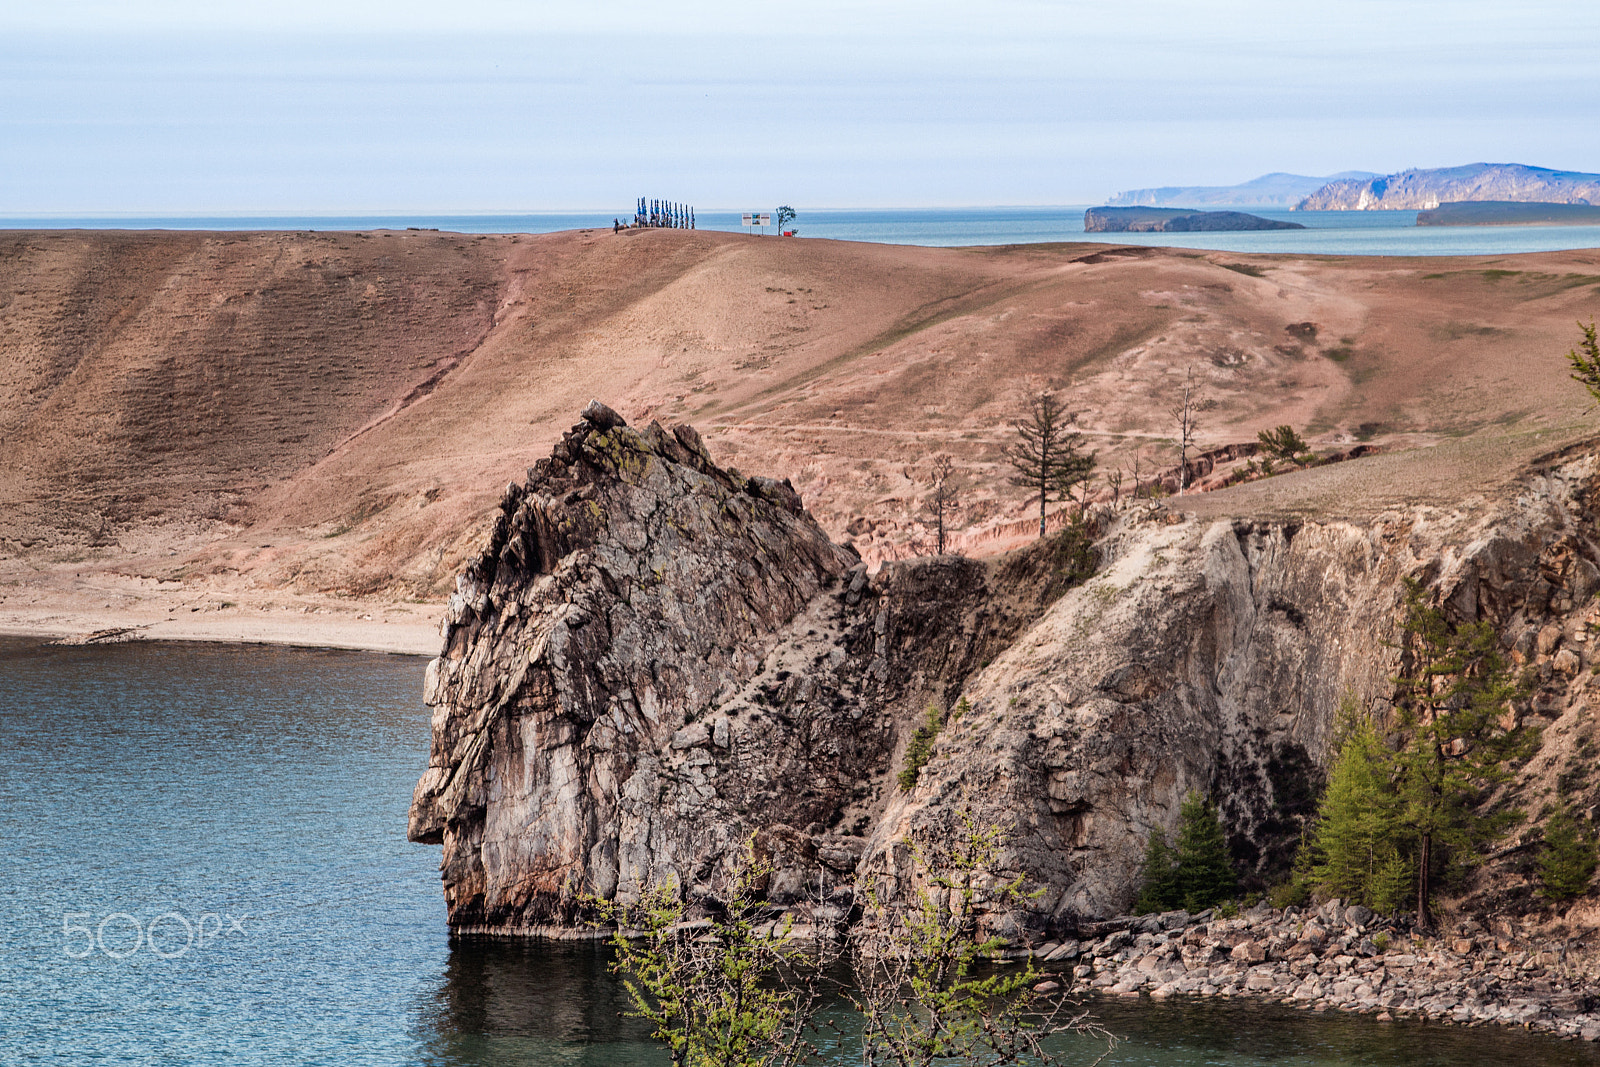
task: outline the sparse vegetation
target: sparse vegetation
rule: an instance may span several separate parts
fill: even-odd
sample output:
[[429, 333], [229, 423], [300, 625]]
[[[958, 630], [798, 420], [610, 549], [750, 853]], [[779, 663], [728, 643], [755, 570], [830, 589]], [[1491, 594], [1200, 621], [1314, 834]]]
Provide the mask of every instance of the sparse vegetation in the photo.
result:
[[1189, 367], [1186, 373], [1181, 400], [1171, 411], [1171, 416], [1177, 423], [1178, 430], [1179, 456], [1178, 491], [1181, 496], [1188, 484], [1187, 457], [1189, 451], [1194, 445], [1198, 422], [1196, 416], [1200, 400], [1198, 389], [1194, 382], [1193, 368]]
[[762, 922], [764, 906], [758, 887], [772, 874], [772, 863], [755, 860], [749, 846], [722, 916], [714, 922], [684, 922], [684, 906], [675, 882], [652, 886], [635, 904], [585, 897], [602, 922], [616, 925], [611, 943], [617, 955], [611, 969], [620, 976], [631, 1005], [629, 1014], [654, 1024], [653, 1036], [666, 1045], [674, 1067], [786, 1067], [810, 1061], [818, 1052], [808, 1036], [820, 998], [817, 964], [790, 935], [790, 923]]
[[954, 462], [948, 454], [940, 453], [933, 458], [928, 482], [931, 491], [926, 504], [927, 508], [934, 516], [936, 533], [936, 554], [943, 555], [946, 549], [948, 517], [959, 508], [959, 498], [954, 482]]
[[[1019, 966], [982, 973], [984, 964], [1004, 945], [999, 937], [978, 940], [978, 906], [1018, 907], [1029, 900], [1021, 875], [1008, 879], [995, 877], [1006, 839], [998, 827], [977, 825], [966, 811], [956, 812], [962, 827], [952, 845], [932, 855], [913, 844], [920, 865], [933, 874], [873, 954], [855, 954], [855, 988], [846, 993], [862, 1019], [862, 1063], [887, 1067], [948, 1067], [1057, 1062], [1042, 1046], [1042, 1038], [1067, 1031], [1104, 1038], [1110, 1047], [1114, 1039], [1073, 1003], [1057, 995], [1032, 993], [1041, 976], [1030, 958]], [[881, 884], [869, 880], [863, 890], [869, 909], [884, 913], [891, 906]]]
[[[1020, 967], [984, 971], [1004, 940], [978, 937], [978, 904], [1018, 907], [1028, 900], [1021, 877], [996, 882], [992, 877], [1006, 840], [999, 828], [978, 826], [964, 810], [956, 812], [962, 826], [954, 843], [932, 855], [914, 846], [919, 862], [933, 873], [928, 888], [918, 890], [896, 923], [880, 925], [852, 954], [854, 982], [840, 990], [856, 1011], [864, 1063], [906, 1067], [1056, 1063], [1040, 1042], [1053, 1034], [1069, 1031], [1114, 1040], [1071, 1000], [1032, 991], [1041, 977], [1031, 960]], [[775, 871], [772, 861], [757, 859], [749, 843], [723, 907], [714, 917], [688, 922], [677, 883], [656, 884], [631, 903], [583, 897], [600, 923], [613, 926], [614, 972], [621, 977], [632, 1015], [654, 1024], [653, 1036], [666, 1046], [673, 1067], [792, 1067], [835, 1060], [817, 1046], [815, 1019], [825, 991], [836, 983], [827, 968], [842, 955], [834, 938], [796, 940], [790, 919], [775, 920], [762, 891]], [[885, 914], [897, 904], [870, 879], [862, 887], [868, 907]], [[855, 1036], [855, 1028], [843, 1017], [828, 1024], [837, 1035]]]

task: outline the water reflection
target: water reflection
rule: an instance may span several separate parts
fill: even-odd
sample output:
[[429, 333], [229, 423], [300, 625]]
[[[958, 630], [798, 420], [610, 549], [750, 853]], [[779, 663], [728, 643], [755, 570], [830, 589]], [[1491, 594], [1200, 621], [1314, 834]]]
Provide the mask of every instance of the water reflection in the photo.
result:
[[[1097, 1019], [1122, 1040], [1102, 1062], [1109, 1067], [1252, 1067], [1269, 1064], [1299, 1067], [1477, 1067], [1600, 1067], [1600, 1052], [1590, 1046], [1517, 1030], [1460, 1027], [1407, 1020], [1381, 1024], [1368, 1017], [1307, 1012], [1275, 1004], [1240, 1000], [1095, 997], [1084, 1001]], [[626, 1001], [619, 983], [607, 970], [611, 952], [602, 944], [521, 944], [491, 939], [456, 940], [441, 987], [419, 1007], [417, 1041], [426, 1052], [423, 1062], [440, 1067], [465, 1067], [552, 1064], [592, 1067], [660, 1067], [669, 1061], [640, 1021], [625, 1017]], [[837, 1000], [827, 1009], [818, 1042], [827, 1050], [822, 1062], [841, 1066], [861, 1062], [856, 1042], [839, 1039], [827, 1022], [848, 1030], [852, 1017]], [[1053, 1040], [1048, 1047], [1063, 1064], [1089, 1064], [1106, 1051], [1103, 1041], [1069, 1034]]]
[[503, 1067], [526, 1064], [556, 1064], [589, 1067], [658, 1067], [669, 1060], [649, 1035], [649, 1025], [625, 1015], [628, 1000], [620, 984], [607, 970], [611, 950], [600, 942], [522, 943], [492, 938], [460, 938], [454, 940], [441, 987], [420, 1006], [417, 1039], [425, 1051], [422, 1063], [444, 1067]]

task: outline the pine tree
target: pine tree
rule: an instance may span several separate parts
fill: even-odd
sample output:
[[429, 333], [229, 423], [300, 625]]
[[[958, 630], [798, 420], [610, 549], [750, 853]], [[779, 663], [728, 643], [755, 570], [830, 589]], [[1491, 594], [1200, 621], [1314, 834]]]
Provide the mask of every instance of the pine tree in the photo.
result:
[[1450, 866], [1462, 871], [1479, 862], [1484, 846], [1499, 838], [1521, 817], [1512, 807], [1486, 813], [1478, 810], [1494, 787], [1512, 778], [1512, 764], [1530, 754], [1537, 739], [1536, 731], [1520, 726], [1510, 708], [1524, 694], [1501, 655], [1497, 633], [1487, 621], [1453, 626], [1441, 610], [1426, 603], [1421, 585], [1408, 579], [1404, 628], [1408, 669], [1397, 679], [1401, 734], [1405, 742], [1396, 759], [1401, 826], [1414, 836], [1418, 923], [1425, 928], [1433, 927], [1429, 899], [1436, 873]]
[[1600, 862], [1592, 829], [1586, 829], [1567, 806], [1563, 806], [1550, 817], [1544, 829], [1542, 854], [1539, 865], [1542, 896], [1553, 902], [1563, 902], [1577, 898], [1586, 892]]
[[1237, 877], [1230, 863], [1224, 834], [1215, 808], [1210, 800], [1192, 791], [1182, 804], [1176, 852], [1178, 885], [1183, 907], [1192, 913], [1233, 898], [1238, 892]]
[[1044, 392], [1030, 400], [1029, 418], [1013, 424], [1018, 439], [1004, 449], [1004, 456], [1015, 472], [1009, 481], [1039, 495], [1039, 536], [1044, 537], [1047, 505], [1051, 499], [1062, 499], [1069, 495], [1073, 487], [1089, 478], [1096, 461], [1095, 453], [1081, 454], [1082, 435], [1069, 429], [1070, 417], [1053, 393]]
[[1312, 883], [1324, 894], [1371, 907], [1378, 906], [1378, 897], [1392, 895], [1392, 885], [1384, 881], [1384, 892], [1379, 894], [1379, 882], [1394, 871], [1387, 869], [1397, 855], [1398, 811], [1391, 779], [1394, 758], [1369, 720], [1353, 718], [1353, 709], [1347, 709], [1348, 719], [1318, 812], [1311, 845], [1316, 859], [1312, 869]]
[[1600, 404], [1600, 340], [1597, 340], [1596, 325], [1593, 321], [1586, 326], [1579, 321], [1578, 325], [1583, 335], [1583, 339], [1578, 348], [1568, 351], [1567, 358], [1572, 369], [1571, 378], [1584, 386], [1596, 402]]
[[1169, 911], [1181, 907], [1182, 901], [1175, 855], [1164, 832], [1159, 829], [1151, 829], [1143, 863], [1141, 867], [1141, 891], [1134, 908], [1135, 915]]

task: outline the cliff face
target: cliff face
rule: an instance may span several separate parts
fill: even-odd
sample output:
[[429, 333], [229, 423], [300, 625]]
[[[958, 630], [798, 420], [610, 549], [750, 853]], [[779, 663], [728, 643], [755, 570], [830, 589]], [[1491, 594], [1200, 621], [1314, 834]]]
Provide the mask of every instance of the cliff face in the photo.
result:
[[1299, 202], [1296, 210], [1429, 210], [1454, 201], [1503, 201], [1577, 204], [1600, 203], [1600, 175], [1510, 164], [1477, 163], [1455, 168], [1413, 169], [1372, 179], [1349, 179], [1331, 182]]
[[577, 892], [634, 895], [647, 883], [672, 879], [694, 896], [715, 895], [751, 832], [786, 864], [772, 895], [793, 902], [809, 887], [846, 886], [901, 729], [928, 701], [947, 702], [981, 657], [999, 652], [1051, 592], [1051, 581], [953, 557], [892, 569], [871, 580], [854, 552], [830, 543], [787, 484], [718, 469], [691, 428], [633, 430], [597, 403], [522, 485], [508, 488], [489, 545], [463, 576], [449, 606], [443, 654], [428, 667], [425, 698], [435, 709], [431, 765], [417, 787], [409, 824], [412, 840], [443, 842], [446, 895], [454, 928], [558, 933], [575, 923]]
[[1174, 207], [1186, 205], [1210, 208], [1291, 207], [1329, 182], [1344, 179], [1377, 177], [1369, 172], [1349, 171], [1323, 177], [1316, 177], [1275, 172], [1236, 185], [1222, 186], [1160, 187], [1129, 190], [1118, 193], [1108, 199], [1107, 204], [1114, 206]]
[[[1025, 912], [987, 914], [989, 929], [1017, 941], [1038, 941], [1128, 907], [1148, 831], [1172, 827], [1188, 789], [1216, 794], [1240, 865], [1260, 875], [1283, 871], [1308, 808], [1341, 701], [1380, 711], [1391, 693], [1401, 576], [1421, 576], [1459, 619], [1490, 618], [1541, 686], [1522, 713], [1553, 721], [1556, 738], [1523, 774], [1525, 791], [1570, 769], [1589, 694], [1587, 627], [1600, 577], [1594, 532], [1595, 460], [1575, 457], [1532, 472], [1515, 497], [1447, 512], [1413, 508], [1370, 524], [1199, 520], [1156, 510], [1127, 514], [1099, 547], [1103, 565], [1086, 583], [1061, 593], [1068, 561], [1047, 544], [991, 564], [949, 557], [886, 565], [875, 576], [823, 536], [784, 485], [716, 469], [689, 428], [633, 430], [599, 407], [508, 494], [493, 539], [452, 600], [443, 655], [429, 668], [427, 700], [435, 707], [433, 755], [412, 807], [412, 838], [444, 842], [445, 895], [457, 930], [582, 935], [576, 893], [631, 896], [651, 881], [677, 880], [694, 906], [713, 905], [748, 838], [778, 863], [769, 894], [804, 921], [847, 914], [858, 877], [869, 872], [896, 902], [928, 883], [926, 860], [960, 836], [960, 809], [1010, 834], [1001, 874], [1022, 873], [1043, 893]], [[905, 741], [930, 702], [949, 709], [964, 694], [970, 709], [945, 728], [909, 794], [895, 784]], [[1503, 876], [1486, 893], [1511, 892]]]

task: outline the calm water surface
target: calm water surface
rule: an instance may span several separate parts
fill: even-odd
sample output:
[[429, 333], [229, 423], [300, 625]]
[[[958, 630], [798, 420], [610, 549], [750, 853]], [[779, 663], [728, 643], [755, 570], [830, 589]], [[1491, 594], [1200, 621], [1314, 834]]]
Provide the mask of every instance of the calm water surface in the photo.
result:
[[[403, 839], [410, 791], [427, 758], [428, 716], [419, 699], [423, 666], [420, 658], [249, 646], [158, 644], [48, 649], [31, 640], [0, 638], [0, 901], [0, 1064], [388, 1065], [663, 1065], [666, 1061], [637, 1024], [625, 1019], [603, 946], [449, 942], [437, 874], [438, 851]], [[1315, 1015], [1241, 1003], [1108, 1000], [1095, 1009], [1126, 1040], [1107, 1062], [1122, 1065], [1600, 1065], [1594, 1049], [1526, 1034]], [[1092, 1060], [1096, 1046], [1067, 1042], [1068, 1062]]]
[[[1082, 205], [1062, 206], [831, 210], [802, 209], [797, 225], [802, 237], [932, 246], [958, 246], [1091, 241], [1245, 252], [1341, 255], [1440, 255], [1495, 254], [1600, 247], [1600, 226], [1544, 227], [1533, 226], [1415, 227], [1416, 211], [1293, 212], [1279, 209], [1241, 209], [1264, 217], [1301, 223], [1308, 229], [1227, 233], [1084, 234]], [[425, 228], [468, 233], [538, 233], [587, 228], [609, 228], [618, 212], [446, 215], [288, 216], [129, 216], [0, 218], [0, 228], [170, 229], [191, 230], [355, 230]], [[702, 229], [742, 231], [739, 211], [698, 211], [697, 223]]]

